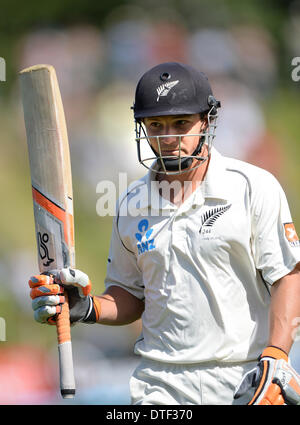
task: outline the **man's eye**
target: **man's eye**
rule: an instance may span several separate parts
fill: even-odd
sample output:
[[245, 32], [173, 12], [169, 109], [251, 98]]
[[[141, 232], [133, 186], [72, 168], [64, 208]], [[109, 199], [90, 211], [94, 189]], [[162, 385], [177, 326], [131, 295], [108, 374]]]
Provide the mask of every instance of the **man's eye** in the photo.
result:
[[149, 125], [153, 128], [158, 128], [162, 125], [158, 122], [153, 122]]
[[179, 120], [175, 123], [179, 126], [183, 126], [187, 124], [187, 120]]

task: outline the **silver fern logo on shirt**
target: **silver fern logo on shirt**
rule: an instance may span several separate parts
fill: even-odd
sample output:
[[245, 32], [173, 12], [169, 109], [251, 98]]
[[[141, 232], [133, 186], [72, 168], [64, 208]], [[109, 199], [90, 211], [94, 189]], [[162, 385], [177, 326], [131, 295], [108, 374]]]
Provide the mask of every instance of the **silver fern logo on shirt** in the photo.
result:
[[220, 207], [216, 207], [205, 212], [201, 217], [201, 226], [199, 232], [199, 233], [203, 233], [206, 229], [208, 233], [209, 231], [210, 233], [211, 228], [218, 219], [227, 211], [228, 211], [231, 206], [231, 204]]
[[157, 98], [157, 102], [159, 102], [160, 97], [164, 97], [167, 96], [170, 91], [173, 87], [179, 83], [179, 80], [175, 80], [177, 81], [173, 81], [167, 82], [161, 85], [156, 89], [158, 97]]

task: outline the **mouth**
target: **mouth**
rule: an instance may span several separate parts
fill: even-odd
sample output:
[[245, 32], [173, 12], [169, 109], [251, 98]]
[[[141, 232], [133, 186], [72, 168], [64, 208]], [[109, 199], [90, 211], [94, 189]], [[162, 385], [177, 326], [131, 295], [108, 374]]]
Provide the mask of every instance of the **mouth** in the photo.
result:
[[164, 156], [172, 156], [181, 157], [179, 156], [183, 157], [187, 156], [187, 154], [181, 150], [181, 151], [177, 149], [173, 149], [175, 150], [165, 150], [161, 151], [161, 155]]
[[180, 150], [182, 151], [182, 149], [180, 149], [178, 145], [177, 145], [173, 147], [169, 146], [161, 146], [161, 152], [164, 153], [170, 153], [179, 152]]

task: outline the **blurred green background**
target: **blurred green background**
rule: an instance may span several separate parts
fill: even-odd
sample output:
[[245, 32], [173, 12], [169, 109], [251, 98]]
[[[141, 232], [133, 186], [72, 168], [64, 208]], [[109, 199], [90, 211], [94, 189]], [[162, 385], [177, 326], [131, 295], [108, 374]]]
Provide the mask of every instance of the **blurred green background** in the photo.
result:
[[[216, 146], [222, 153], [248, 161], [267, 169], [278, 177], [287, 194], [296, 227], [300, 230], [300, 204], [298, 194], [300, 183], [299, 159], [300, 101], [300, 83], [292, 80], [292, 58], [300, 55], [300, 2], [293, 0], [251, 0], [247, 1], [229, 0], [106, 1], [90, 2], [82, 0], [53, 0], [49, 2], [0, 0], [0, 56], [6, 60], [6, 82], [0, 82], [0, 178], [1, 219], [0, 224], [0, 315], [6, 322], [6, 341], [0, 341], [0, 377], [0, 403], [60, 403], [57, 387], [57, 361], [55, 329], [33, 322], [27, 283], [29, 276], [37, 271], [36, 251], [28, 158], [18, 79], [18, 73], [22, 68], [39, 63], [49, 63], [55, 66], [60, 83], [68, 126], [73, 171], [76, 251], [77, 267], [87, 272], [92, 280], [95, 293], [102, 293], [109, 245], [112, 217], [98, 215], [95, 208], [100, 195], [96, 191], [97, 182], [112, 179], [119, 189], [119, 173], [127, 173], [128, 183], [144, 174], [145, 170], [137, 164], [134, 137], [134, 126], [131, 110], [136, 82], [142, 73], [159, 62], [175, 60], [190, 63], [208, 74], [217, 98], [222, 102]], [[119, 328], [75, 326], [73, 330], [74, 353], [78, 387], [77, 403], [125, 403], [129, 401], [127, 380], [137, 360], [132, 355], [132, 347], [140, 324]], [[31, 358], [33, 366], [25, 359]]]

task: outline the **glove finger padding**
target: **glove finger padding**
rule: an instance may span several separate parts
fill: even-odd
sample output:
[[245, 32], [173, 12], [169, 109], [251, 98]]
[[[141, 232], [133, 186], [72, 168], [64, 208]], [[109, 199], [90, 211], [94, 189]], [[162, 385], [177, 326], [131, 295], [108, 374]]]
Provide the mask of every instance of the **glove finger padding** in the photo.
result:
[[99, 319], [100, 311], [100, 303], [96, 298], [89, 295], [92, 285], [87, 275], [78, 269], [65, 268], [61, 270], [53, 270], [41, 275], [33, 276], [29, 281], [29, 285], [31, 289], [30, 295], [33, 300], [32, 305], [35, 320], [41, 323], [55, 324], [57, 316], [62, 311], [62, 305], [65, 301], [63, 294], [65, 289], [68, 293], [70, 320], [72, 324], [76, 322], [95, 323]]
[[84, 298], [88, 296], [91, 290], [92, 285], [89, 279], [88, 275], [78, 269], [64, 268], [59, 273], [59, 278], [61, 283], [67, 288], [71, 286], [76, 287], [80, 296], [80, 297]]
[[51, 295], [49, 296], [41, 296], [33, 299], [32, 302], [32, 308], [35, 312], [36, 311], [40, 308], [46, 306], [56, 306], [64, 303], [65, 302], [65, 298], [64, 296], [56, 295]]
[[56, 316], [60, 313], [62, 309], [61, 305], [65, 302], [64, 296], [62, 296], [64, 289], [63, 287], [56, 283], [54, 283], [54, 278], [53, 274], [49, 275], [44, 274], [40, 275], [32, 276], [28, 282], [31, 289], [30, 294], [31, 299], [32, 297], [32, 307], [34, 311], [34, 318], [37, 322], [42, 323], [47, 323], [52, 325], [56, 325]]
[[28, 283], [31, 289], [32, 288], [38, 287], [44, 285], [49, 285], [54, 283], [54, 280], [52, 275], [40, 274], [42, 275], [38, 275], [32, 276], [28, 282]]
[[62, 308], [61, 305], [52, 306], [48, 305], [44, 305], [36, 310], [35, 312], [34, 310], [34, 318], [37, 322], [42, 323], [47, 323], [51, 325], [55, 325], [56, 323], [56, 319], [58, 314], [61, 313]]
[[288, 363], [288, 358], [287, 354], [277, 347], [267, 347], [263, 352], [257, 367], [253, 369], [245, 375], [236, 390], [234, 394], [235, 399], [247, 393], [250, 388], [254, 388], [254, 394], [248, 405], [272, 405], [295, 404], [300, 404], [300, 378], [292, 367]]
[[32, 288], [30, 292], [30, 295], [32, 299], [39, 297], [49, 296], [63, 294], [64, 290], [63, 287], [57, 284], [52, 284], [48, 285], [43, 285]]

